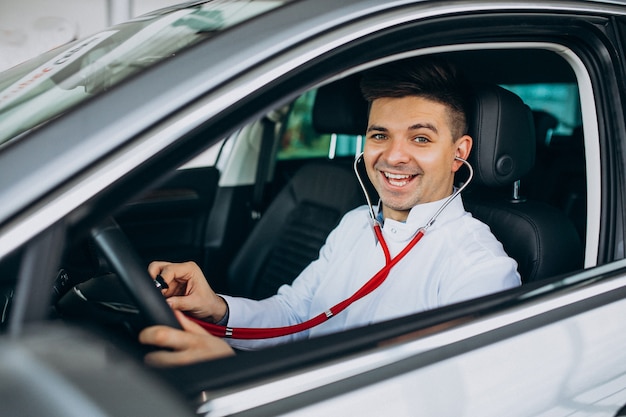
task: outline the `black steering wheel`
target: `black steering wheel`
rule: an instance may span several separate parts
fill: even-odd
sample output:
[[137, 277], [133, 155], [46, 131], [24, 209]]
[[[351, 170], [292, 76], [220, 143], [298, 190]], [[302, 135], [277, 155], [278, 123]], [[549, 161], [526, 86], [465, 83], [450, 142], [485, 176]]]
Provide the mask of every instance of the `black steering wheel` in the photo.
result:
[[91, 230], [91, 235], [97, 246], [129, 292], [136, 303], [139, 310], [144, 316], [149, 325], [166, 325], [178, 329], [182, 329], [172, 310], [166, 302], [164, 297], [155, 285], [141, 259], [113, 217], [108, 219]]

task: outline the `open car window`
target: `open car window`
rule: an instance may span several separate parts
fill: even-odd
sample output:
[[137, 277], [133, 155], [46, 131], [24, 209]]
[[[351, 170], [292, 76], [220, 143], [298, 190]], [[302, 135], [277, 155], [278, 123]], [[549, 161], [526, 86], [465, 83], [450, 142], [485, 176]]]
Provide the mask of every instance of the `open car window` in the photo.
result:
[[[190, 167], [179, 176], [173, 176], [169, 182], [119, 211], [116, 216], [125, 232], [147, 262], [155, 259], [182, 260], [194, 260], [203, 266], [212, 278], [216, 287], [225, 291], [234, 290], [239, 295], [250, 295], [247, 290], [270, 294], [278, 288], [260, 291], [254, 284], [241, 285], [236, 274], [229, 276], [233, 264], [237, 259], [237, 249], [243, 246], [258, 221], [250, 218], [249, 203], [242, 204], [236, 196], [250, 194], [249, 182], [231, 182], [225, 185], [220, 180], [236, 167], [240, 168], [254, 157], [257, 166], [266, 157], [269, 173], [265, 178], [252, 178], [256, 182], [269, 182], [263, 186], [262, 210], [268, 209], [291, 177], [310, 160], [336, 160], [338, 165], [350, 168], [352, 161], [362, 148], [362, 136], [317, 131], [312, 122], [312, 109], [319, 87], [314, 87], [288, 103], [283, 103], [280, 108], [287, 108], [272, 127], [274, 145], [271, 152], [264, 154], [261, 149], [264, 136], [263, 125], [264, 117], [232, 133], [225, 142], [214, 145], [210, 153], [209, 162]], [[577, 85], [570, 83], [531, 83], [517, 84], [510, 82], [502, 85], [517, 94], [537, 115], [544, 111], [553, 115], [556, 122], [540, 134], [551, 136], [544, 141], [547, 148], [555, 145], [551, 138], [561, 137], [566, 146], [549, 148], [549, 159], [536, 167], [542, 170], [554, 169], [554, 161], [570, 155], [560, 153], [573, 150], [569, 143], [582, 138], [573, 136], [581, 129], [580, 105]], [[521, 183], [524, 194], [543, 199], [545, 203], [555, 207], [577, 224], [580, 239], [584, 241], [586, 228], [586, 173], [583, 168], [574, 189], [561, 190], [561, 185], [545, 181], [543, 170], [538, 177], [524, 178]], [[89, 245], [69, 254], [70, 268], [64, 270], [75, 282], [103, 276], [108, 277], [111, 271], [102, 268], [98, 253]], [[64, 318], [75, 314], [73, 300], [62, 307]], [[218, 243], [207, 256], [203, 239]], [[215, 222], [230, 226], [211, 229]], [[318, 245], [312, 252], [311, 262], [317, 255]], [[571, 175], [567, 170], [556, 175]], [[79, 309], [77, 315], [82, 316], [85, 310]], [[294, 270], [291, 280], [296, 277], [298, 271]], [[256, 169], [250, 169], [253, 176], [257, 174]], [[325, 236], [321, 236], [319, 244], [324, 242]], [[359, 195], [360, 205], [365, 200]], [[214, 164], [222, 158], [224, 162]], [[569, 193], [563, 196], [560, 191]]]
[[[262, 220], [297, 172], [312, 162], [324, 160], [343, 169], [351, 170], [353, 160], [363, 147], [363, 136], [316, 130], [313, 121], [313, 106], [320, 87], [314, 86], [296, 98], [279, 106], [274, 122], [268, 125], [266, 115], [234, 132], [206, 153], [204, 162], [188, 164], [165, 183], [119, 211], [116, 217], [146, 263], [156, 259], [177, 261], [194, 260], [203, 267], [215, 287], [227, 293], [257, 298], [275, 293], [281, 284], [289, 284], [308, 263], [316, 259], [327, 234], [320, 235], [307, 254], [278, 281], [269, 278], [278, 259], [270, 255], [255, 272], [250, 272], [249, 264], [241, 258], [240, 249], [252, 244], [249, 239], [259, 221], [253, 212], [258, 209]], [[576, 225], [577, 237], [583, 242], [585, 238], [587, 219], [586, 177], [582, 136], [577, 136], [582, 130], [578, 86], [569, 79], [563, 83], [500, 83], [504, 87], [517, 94], [536, 116], [535, 123], [538, 158], [533, 171], [520, 181], [522, 197], [540, 201], [554, 208]], [[355, 180], [355, 202], [348, 209], [365, 203], [365, 199]], [[580, 152], [574, 156], [582, 161], [573, 175], [571, 164], [564, 164], [564, 160], [573, 158], [572, 152]], [[507, 199], [515, 193], [513, 185], [494, 194]], [[567, 177], [571, 185], [565, 188], [558, 181], [546, 181], [546, 177]], [[269, 134], [263, 129], [269, 129], [273, 143], [268, 152], [263, 151], [263, 142]], [[93, 257], [90, 262], [95, 262], [98, 253], [82, 251], [79, 256]], [[551, 123], [547, 128], [542, 125], [544, 113], [548, 114]], [[254, 201], [258, 188], [255, 184], [262, 183], [260, 201]], [[278, 236], [286, 219], [273, 226]], [[327, 233], [338, 223], [341, 213], [328, 226]], [[259, 166], [266, 164], [265, 177], [259, 177]], [[106, 275], [108, 271], [88, 271], [93, 274]], [[203, 241], [213, 242], [208, 247]], [[570, 145], [578, 140], [576, 147]]]

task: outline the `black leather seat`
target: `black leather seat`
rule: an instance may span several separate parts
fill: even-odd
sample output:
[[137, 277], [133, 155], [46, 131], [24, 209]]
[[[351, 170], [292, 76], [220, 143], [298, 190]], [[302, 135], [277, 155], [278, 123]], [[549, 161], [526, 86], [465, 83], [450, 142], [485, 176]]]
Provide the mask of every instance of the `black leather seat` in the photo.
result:
[[362, 204], [364, 200], [354, 174], [345, 168], [322, 163], [311, 163], [302, 167], [273, 201], [233, 261], [228, 273], [229, 281], [229, 289], [232, 294], [258, 299], [273, 295], [282, 284], [291, 283], [308, 264], [317, 258], [319, 250], [325, 241], [327, 236], [347, 211]]
[[[281, 285], [291, 283], [307, 265], [318, 257], [318, 253], [331, 230], [335, 227], [346, 212], [366, 202], [352, 168], [332, 161], [321, 162], [310, 162], [300, 168], [272, 202], [233, 261], [228, 271], [229, 293], [256, 299], [260, 299], [273, 295]], [[330, 86], [321, 88], [316, 96], [313, 113], [313, 124], [318, 133], [359, 134], [364, 133], [367, 117], [365, 103], [360, 96], [342, 95], [343, 91], [358, 91], [358, 84], [349, 78], [349, 88], [336, 91]]]
[[583, 248], [578, 234], [573, 224], [561, 210], [542, 202], [528, 200], [513, 191], [514, 183], [528, 173], [533, 166], [535, 155], [535, 133], [531, 111], [518, 96], [509, 91], [494, 85], [481, 85], [476, 88], [473, 113], [470, 118], [470, 134], [475, 140], [470, 160], [475, 170], [474, 184], [464, 197], [465, 206], [474, 216], [490, 226], [493, 233], [502, 243], [507, 253], [518, 262], [518, 270], [524, 282], [530, 282], [582, 268], [583, 264]]

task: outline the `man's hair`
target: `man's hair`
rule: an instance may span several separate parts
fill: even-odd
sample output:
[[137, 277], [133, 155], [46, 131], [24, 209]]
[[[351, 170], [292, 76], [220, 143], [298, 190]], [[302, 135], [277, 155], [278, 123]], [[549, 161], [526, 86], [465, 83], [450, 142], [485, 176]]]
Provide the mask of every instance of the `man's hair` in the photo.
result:
[[441, 58], [431, 57], [416, 57], [386, 64], [367, 71], [363, 74], [361, 81], [361, 92], [370, 105], [375, 100], [381, 98], [400, 98], [408, 96], [419, 96], [446, 105], [450, 110], [451, 131], [454, 141], [467, 132], [468, 128], [467, 123], [469, 88], [467, 81], [460, 71], [448, 61]]

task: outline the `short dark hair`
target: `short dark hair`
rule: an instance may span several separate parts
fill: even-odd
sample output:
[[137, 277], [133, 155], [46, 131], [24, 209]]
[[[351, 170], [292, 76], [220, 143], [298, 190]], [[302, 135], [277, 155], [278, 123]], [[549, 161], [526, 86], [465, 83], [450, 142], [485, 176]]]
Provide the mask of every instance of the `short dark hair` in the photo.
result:
[[467, 121], [469, 96], [469, 86], [463, 74], [451, 63], [443, 58], [432, 56], [428, 57], [417, 57], [393, 62], [365, 71], [361, 80], [361, 92], [370, 105], [377, 98], [400, 98], [408, 96], [419, 96], [448, 106], [450, 110], [451, 131], [454, 140], [467, 133], [468, 127]]

